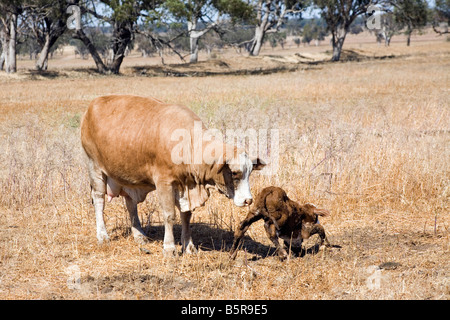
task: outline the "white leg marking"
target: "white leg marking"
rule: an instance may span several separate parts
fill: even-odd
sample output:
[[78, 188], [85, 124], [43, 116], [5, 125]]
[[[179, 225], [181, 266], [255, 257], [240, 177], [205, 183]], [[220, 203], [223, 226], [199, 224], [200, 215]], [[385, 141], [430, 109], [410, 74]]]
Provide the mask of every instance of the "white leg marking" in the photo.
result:
[[92, 191], [92, 198], [93, 200], [96, 219], [97, 234], [97, 238], [100, 245], [101, 244], [105, 241], [108, 241], [109, 239], [106, 229], [103, 216], [103, 212], [105, 203], [104, 194], [98, 192]]

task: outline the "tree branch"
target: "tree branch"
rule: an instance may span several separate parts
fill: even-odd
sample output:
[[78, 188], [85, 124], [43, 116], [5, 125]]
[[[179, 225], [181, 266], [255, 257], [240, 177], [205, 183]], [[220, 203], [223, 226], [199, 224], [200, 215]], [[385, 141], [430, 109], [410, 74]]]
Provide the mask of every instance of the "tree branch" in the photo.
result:
[[449, 30], [445, 31], [439, 31], [434, 24], [433, 26], [432, 24], [432, 27], [434, 31], [435, 32], [440, 36], [442, 36], [444, 34], [449, 34], [450, 32]]
[[150, 33], [136, 29], [136, 33], [140, 34], [148, 38], [149, 38], [152, 43], [156, 48], [161, 48], [161, 50], [163, 46], [167, 46], [173, 52], [178, 55], [179, 58], [184, 62], [186, 62], [183, 56], [171, 45], [171, 41], [172, 42], [180, 37], [184, 35], [184, 32], [177, 35], [171, 39], [169, 40], [165, 40], [154, 36]]

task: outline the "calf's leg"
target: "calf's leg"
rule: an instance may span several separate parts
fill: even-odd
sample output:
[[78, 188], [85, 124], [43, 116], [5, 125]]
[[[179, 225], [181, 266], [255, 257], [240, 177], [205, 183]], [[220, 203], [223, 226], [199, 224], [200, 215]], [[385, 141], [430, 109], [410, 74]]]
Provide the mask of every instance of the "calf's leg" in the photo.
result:
[[231, 259], [235, 259], [237, 254], [237, 249], [246, 231], [247, 231], [251, 224], [261, 219], [263, 217], [258, 213], [260, 212], [253, 212], [251, 209], [247, 216], [241, 223], [239, 227], [235, 232], [233, 244], [230, 253], [230, 257]]
[[322, 225], [318, 224], [315, 224], [311, 230], [310, 232], [310, 236], [314, 234], [319, 234], [321, 240], [321, 244], [323, 244], [325, 241], [325, 246], [330, 247], [331, 247], [331, 245], [328, 240], [326, 236], [325, 231]]
[[278, 237], [276, 233], [277, 230], [275, 224], [274, 224], [270, 221], [266, 221], [264, 225], [265, 227], [266, 232], [269, 238], [275, 246], [278, 254], [281, 259], [285, 259], [288, 255], [284, 247], [284, 244], [280, 244], [279, 238]]

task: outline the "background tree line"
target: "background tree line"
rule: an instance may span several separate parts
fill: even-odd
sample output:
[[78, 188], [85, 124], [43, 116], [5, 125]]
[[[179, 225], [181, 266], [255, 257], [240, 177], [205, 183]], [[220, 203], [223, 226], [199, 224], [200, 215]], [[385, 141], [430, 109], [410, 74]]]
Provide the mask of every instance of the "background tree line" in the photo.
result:
[[[47, 70], [49, 56], [59, 47], [68, 43], [75, 45], [81, 57], [92, 56], [99, 73], [119, 73], [124, 57], [130, 49], [137, 49], [144, 55], [159, 54], [164, 64], [164, 52], [176, 53], [184, 62], [189, 55], [189, 63], [197, 63], [199, 50], [203, 49], [211, 52], [213, 48], [234, 47], [239, 53], [244, 51], [253, 56], [259, 55], [263, 43], [268, 42], [272, 47], [285, 45], [287, 35], [294, 36], [295, 44], [323, 41], [326, 35], [330, 35], [333, 52], [332, 61], [339, 61], [346, 34], [362, 32], [368, 19], [380, 19], [380, 27], [372, 31], [388, 45], [393, 35], [401, 32], [406, 35], [408, 46], [412, 32], [430, 23], [438, 34], [449, 33], [447, 28], [450, 17], [450, 0], [436, 0], [434, 8], [429, 8], [427, 0], [136, 0], [0, 0], [0, 68], [9, 73], [16, 72], [16, 58], [18, 51], [36, 59], [36, 70]], [[67, 23], [69, 19], [79, 19], [81, 29]], [[319, 17], [305, 19], [305, 13], [311, 14], [312, 9]], [[69, 6], [76, 6], [80, 11], [68, 10]]]

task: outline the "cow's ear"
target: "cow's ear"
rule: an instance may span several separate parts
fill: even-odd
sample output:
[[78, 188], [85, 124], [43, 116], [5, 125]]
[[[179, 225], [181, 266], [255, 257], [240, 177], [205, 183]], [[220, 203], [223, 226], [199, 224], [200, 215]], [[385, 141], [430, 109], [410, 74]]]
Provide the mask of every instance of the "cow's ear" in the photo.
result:
[[226, 162], [222, 162], [218, 164], [217, 165], [217, 173], [221, 173], [227, 164]]
[[259, 158], [257, 157], [253, 158], [251, 160], [253, 164], [253, 170], [262, 170], [266, 165], [266, 163]]
[[326, 217], [330, 215], [330, 212], [328, 210], [324, 209], [314, 208], [314, 213], [320, 216]]

